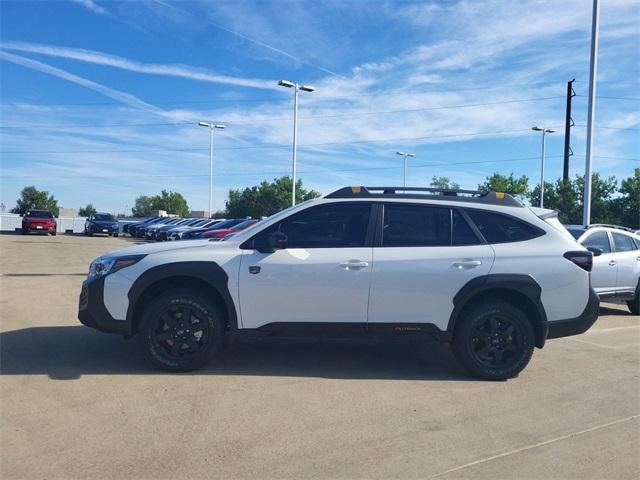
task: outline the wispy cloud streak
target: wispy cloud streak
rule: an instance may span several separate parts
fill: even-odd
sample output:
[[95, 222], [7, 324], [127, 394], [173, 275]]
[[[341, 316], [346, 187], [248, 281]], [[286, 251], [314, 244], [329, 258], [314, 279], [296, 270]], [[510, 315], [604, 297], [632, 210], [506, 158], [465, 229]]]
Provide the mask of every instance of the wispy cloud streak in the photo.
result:
[[129, 71], [153, 75], [160, 75], [176, 77], [199, 81], [260, 89], [275, 89], [276, 82], [272, 80], [266, 80], [234, 77], [217, 74], [208, 70], [179, 64], [161, 64], [143, 63], [118, 56], [90, 50], [46, 45], [23, 42], [1, 42], [0, 49], [38, 54], [68, 59], [94, 64], [102, 65]]
[[110, 15], [110, 13], [103, 7], [97, 4], [92, 0], [70, 0], [74, 3], [80, 4], [89, 10], [97, 14], [104, 15]]

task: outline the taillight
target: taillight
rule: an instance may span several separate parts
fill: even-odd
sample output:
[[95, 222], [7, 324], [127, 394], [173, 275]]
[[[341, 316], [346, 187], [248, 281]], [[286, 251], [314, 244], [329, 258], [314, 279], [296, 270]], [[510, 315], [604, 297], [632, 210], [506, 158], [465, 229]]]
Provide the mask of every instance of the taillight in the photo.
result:
[[568, 251], [563, 256], [567, 259], [571, 261], [578, 266], [588, 272], [592, 271], [593, 261], [593, 256], [592, 252], [588, 251]]

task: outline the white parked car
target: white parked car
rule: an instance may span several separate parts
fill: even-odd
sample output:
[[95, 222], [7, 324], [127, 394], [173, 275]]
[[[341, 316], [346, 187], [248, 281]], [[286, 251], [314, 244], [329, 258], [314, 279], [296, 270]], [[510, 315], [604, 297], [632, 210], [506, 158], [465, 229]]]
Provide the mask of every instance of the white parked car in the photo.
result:
[[80, 295], [79, 318], [82, 323], [103, 331], [138, 337], [141, 348], [156, 365], [172, 371], [193, 370], [203, 365], [225, 344], [225, 337], [254, 334], [410, 338], [450, 342], [456, 357], [471, 374], [488, 379], [505, 379], [517, 375], [528, 363], [535, 347], [542, 348], [547, 339], [583, 333], [598, 319], [599, 298], [589, 284], [593, 254], [579, 245], [559, 223], [554, 211], [526, 207], [505, 193], [431, 189], [346, 187], [319, 199], [299, 204], [262, 221], [222, 242], [203, 240], [140, 245], [104, 254], [92, 262]]
[[577, 240], [581, 244], [595, 253], [594, 264], [591, 276], [593, 286], [595, 290], [602, 299], [612, 299], [625, 301], [633, 314], [640, 315], [640, 237], [634, 234], [633, 230], [615, 225], [594, 224], [586, 228], [579, 226], [567, 226], [568, 230]]

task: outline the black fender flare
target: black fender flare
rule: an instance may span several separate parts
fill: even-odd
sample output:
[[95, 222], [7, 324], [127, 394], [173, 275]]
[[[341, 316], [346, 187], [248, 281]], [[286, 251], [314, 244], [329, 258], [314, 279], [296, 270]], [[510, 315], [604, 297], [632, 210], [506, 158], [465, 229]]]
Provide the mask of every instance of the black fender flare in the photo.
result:
[[216, 292], [222, 299], [227, 315], [227, 319], [232, 330], [237, 329], [237, 311], [229, 290], [229, 278], [224, 269], [214, 262], [208, 261], [187, 261], [162, 264], [151, 268], [142, 273], [135, 281], [128, 292], [129, 304], [127, 311], [127, 321], [133, 328], [135, 320], [135, 315], [137, 304], [148, 288], [164, 280], [177, 277], [185, 277], [194, 279], [205, 284]]
[[514, 291], [525, 296], [531, 303], [534, 307], [539, 320], [539, 326], [540, 330], [537, 333], [537, 346], [542, 347], [547, 336], [547, 317], [541, 299], [541, 287], [531, 275], [525, 274], [489, 274], [474, 278], [465, 284], [457, 293], [453, 299], [454, 307], [450, 316], [447, 331], [447, 337], [452, 338], [456, 323], [459, 318], [461, 313], [468, 304], [471, 299], [484, 292], [496, 289]]

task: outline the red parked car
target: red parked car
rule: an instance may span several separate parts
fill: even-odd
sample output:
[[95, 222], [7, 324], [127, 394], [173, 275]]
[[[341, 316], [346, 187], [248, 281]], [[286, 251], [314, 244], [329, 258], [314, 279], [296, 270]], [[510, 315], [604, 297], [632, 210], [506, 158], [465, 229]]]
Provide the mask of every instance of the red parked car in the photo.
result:
[[255, 219], [247, 220], [238, 224], [231, 228], [210, 230], [211, 231], [204, 232], [201, 238], [206, 238], [210, 239], [221, 240], [228, 235], [236, 233], [241, 231], [253, 225], [260, 220]]
[[44, 232], [55, 236], [57, 226], [56, 221], [52, 212], [44, 210], [30, 210], [25, 213], [22, 219], [22, 225], [21, 234], [27, 234], [31, 232]]

